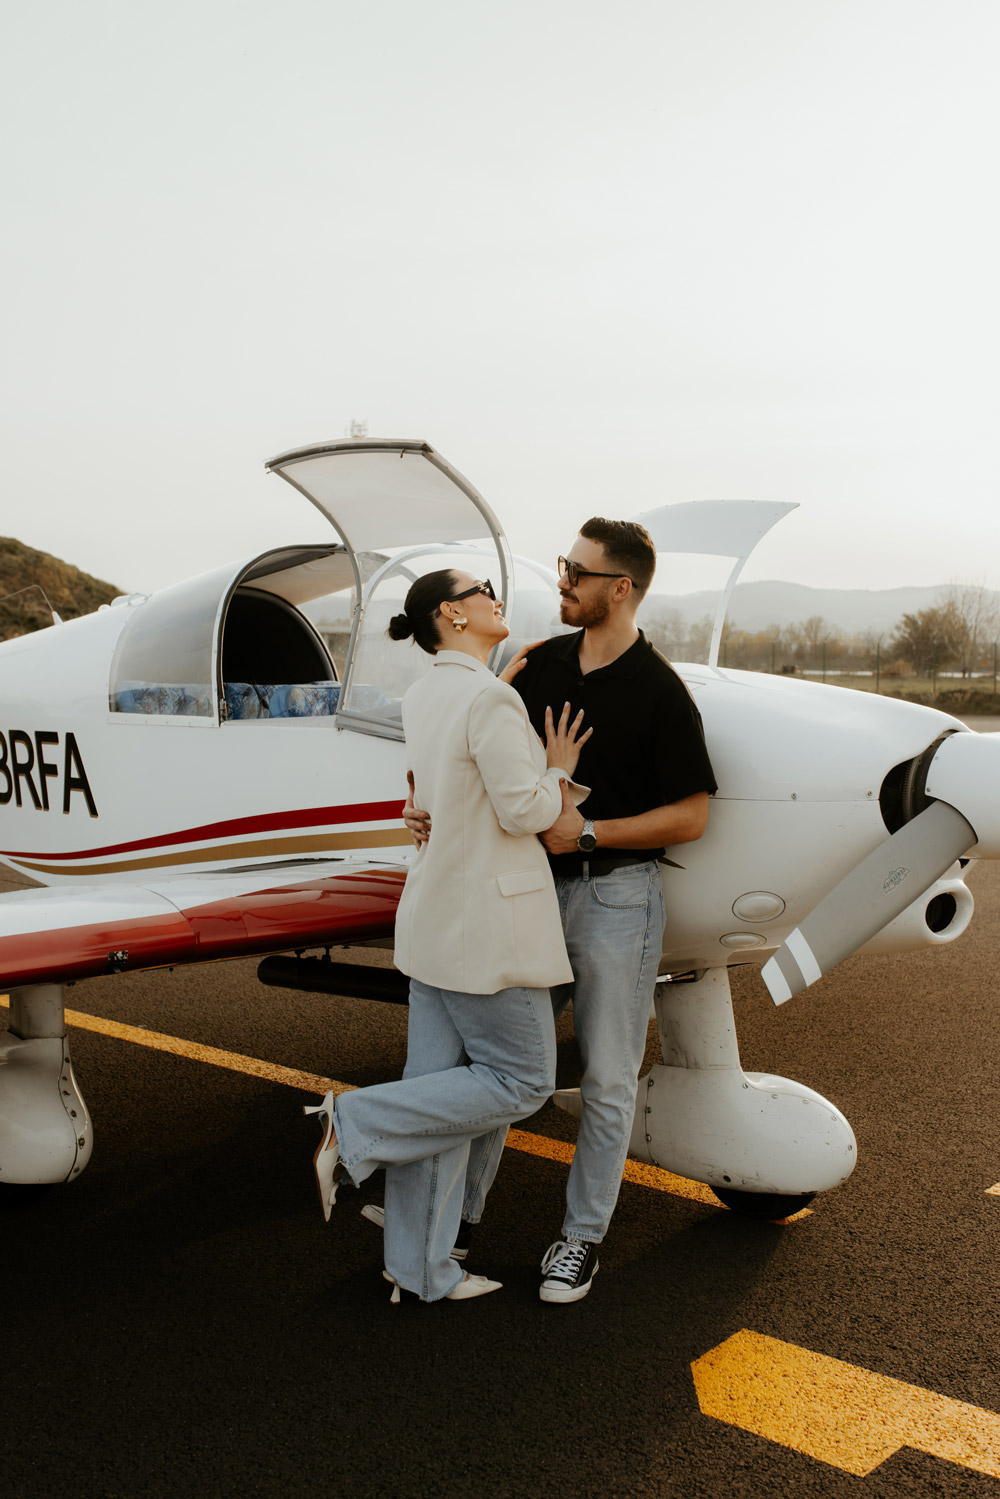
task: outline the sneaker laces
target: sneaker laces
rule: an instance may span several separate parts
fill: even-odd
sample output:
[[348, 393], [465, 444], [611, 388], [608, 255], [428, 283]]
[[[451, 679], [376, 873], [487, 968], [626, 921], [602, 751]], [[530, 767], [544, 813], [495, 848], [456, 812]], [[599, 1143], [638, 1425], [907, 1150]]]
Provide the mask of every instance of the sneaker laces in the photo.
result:
[[551, 1271], [552, 1278], [574, 1280], [583, 1266], [589, 1246], [579, 1241], [557, 1241], [545, 1252], [540, 1269], [546, 1275]]

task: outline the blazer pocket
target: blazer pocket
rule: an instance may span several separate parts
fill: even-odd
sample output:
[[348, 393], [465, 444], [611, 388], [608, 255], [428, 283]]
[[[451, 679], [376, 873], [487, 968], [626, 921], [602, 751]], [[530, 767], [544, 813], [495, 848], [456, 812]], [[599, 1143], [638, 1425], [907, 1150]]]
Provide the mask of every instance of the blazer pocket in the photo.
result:
[[501, 894], [507, 897], [543, 890], [546, 886], [546, 873], [544, 869], [537, 868], [522, 871], [499, 874], [495, 877]]

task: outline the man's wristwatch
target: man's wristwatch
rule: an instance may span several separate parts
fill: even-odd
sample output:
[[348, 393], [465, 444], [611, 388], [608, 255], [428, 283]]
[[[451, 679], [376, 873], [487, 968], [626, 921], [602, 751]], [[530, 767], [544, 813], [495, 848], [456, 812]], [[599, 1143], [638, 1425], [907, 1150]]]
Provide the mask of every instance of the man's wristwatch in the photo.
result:
[[594, 821], [587, 819], [584, 823], [583, 829], [577, 840], [578, 849], [585, 854], [589, 854], [598, 846], [594, 828]]

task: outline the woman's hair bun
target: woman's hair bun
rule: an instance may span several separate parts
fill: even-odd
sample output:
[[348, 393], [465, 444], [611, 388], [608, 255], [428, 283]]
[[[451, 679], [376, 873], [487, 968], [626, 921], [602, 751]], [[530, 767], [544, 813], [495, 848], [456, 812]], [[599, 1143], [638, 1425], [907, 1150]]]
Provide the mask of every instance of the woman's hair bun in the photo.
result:
[[407, 640], [414, 632], [412, 623], [407, 613], [401, 613], [392, 617], [389, 622], [387, 632], [391, 639], [398, 641]]
[[437, 616], [441, 602], [452, 599], [456, 589], [455, 575], [449, 568], [415, 578], [406, 595], [403, 611], [390, 619], [386, 632], [393, 641], [407, 640], [412, 636], [420, 649], [434, 656], [440, 647]]

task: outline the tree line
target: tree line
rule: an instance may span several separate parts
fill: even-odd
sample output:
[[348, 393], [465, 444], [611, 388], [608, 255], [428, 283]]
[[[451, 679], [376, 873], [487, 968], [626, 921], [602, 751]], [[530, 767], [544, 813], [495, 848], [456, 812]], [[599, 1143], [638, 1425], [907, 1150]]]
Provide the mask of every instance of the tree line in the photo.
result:
[[[754, 631], [742, 630], [735, 621], [724, 626], [718, 664], [737, 668], [787, 673], [868, 674], [874, 672], [889, 678], [910, 676], [935, 678], [940, 673], [958, 673], [964, 678], [995, 673], [1000, 637], [1000, 608], [995, 594], [981, 586], [955, 583], [942, 590], [933, 607], [904, 615], [890, 631], [869, 630], [854, 634], [838, 630], [819, 615], [797, 623]], [[706, 660], [714, 622], [709, 614], [689, 625], [678, 611], [651, 600], [646, 604], [642, 622], [646, 635], [664, 654], [678, 660]]]

